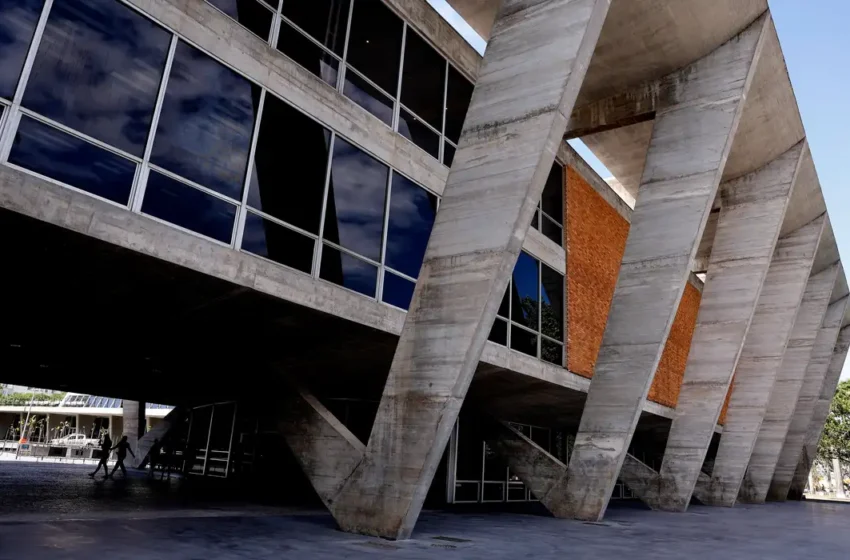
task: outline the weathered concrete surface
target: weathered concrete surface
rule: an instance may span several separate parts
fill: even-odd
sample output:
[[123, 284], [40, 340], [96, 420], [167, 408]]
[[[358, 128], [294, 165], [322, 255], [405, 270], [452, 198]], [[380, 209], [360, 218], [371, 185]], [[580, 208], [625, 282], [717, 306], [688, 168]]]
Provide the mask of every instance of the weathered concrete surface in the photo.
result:
[[[792, 417], [767, 495], [771, 501], [783, 501], [787, 499], [793, 477], [803, 449], [816, 402], [819, 398], [834, 350], [849, 298], [845, 297], [829, 305], [817, 335]], [[838, 275], [844, 275], [841, 269]]]
[[850, 326], [844, 326], [839, 333], [823, 385], [814, 406], [812, 417], [808, 428], [804, 447], [801, 453], [801, 457], [788, 497], [792, 499], [801, 499], [816, 455], [826, 419], [829, 413], [830, 408], [850, 346]]
[[803, 382], [817, 334], [820, 329], [840, 268], [838, 263], [823, 271], [810, 276], [771, 394], [766, 411], [738, 497], [738, 501], [762, 504], [765, 500]]
[[363, 459], [344, 485], [331, 511], [344, 530], [403, 539], [410, 535], [481, 355], [493, 321], [551, 166], [611, 0], [554, 0], [542, 3], [525, 0], [505, 1], [483, 61], [459, 145], [427, 249], [423, 265]]
[[184, 409], [177, 407], [173, 409], [138, 440], [135, 452], [137, 456], [128, 458], [127, 465], [134, 468], [138, 468], [146, 464], [150, 451], [154, 444], [155, 440], [163, 441], [173, 427], [179, 422], [185, 418]]
[[659, 493], [647, 501], [655, 508], [670, 511], [683, 511], [687, 509], [713, 435], [754, 313], [801, 163], [808, 150], [801, 142], [761, 170], [721, 185], [722, 204], [706, 279], [674, 418], [671, 427], [661, 468]]
[[805, 289], [824, 226], [827, 217], [823, 215], [806, 225], [781, 237], [775, 249], [737, 366], [733, 390], [710, 481], [697, 496], [704, 504], [730, 506], [734, 505], [769, 402], [770, 396]]
[[657, 112], [646, 165], [596, 367], [569, 466], [561, 508], [553, 513], [558, 516], [595, 520], [603, 517], [670, 329], [680, 299], [719, 184], [758, 56], [770, 18], [765, 14], [738, 36], [707, 56], [680, 71], [669, 81], [679, 83]]
[[[687, 507], [715, 427], [758, 296], [771, 259], [791, 192], [803, 160], [810, 161], [808, 150], [800, 143], [768, 166], [750, 175], [721, 185], [722, 213], [714, 213], [718, 251], [705, 288], [682, 390], [676, 410], [661, 471], [656, 472], [633, 457], [627, 456], [619, 476], [636, 495], [653, 508], [680, 511]], [[704, 379], [694, 380], [694, 371], [701, 372]], [[733, 307], [728, 307], [730, 294], [734, 295]]]
[[[123, 400], [123, 432], [122, 436], [127, 436], [128, 442], [133, 453], [138, 457], [139, 453], [139, 439], [144, 435], [146, 430], [145, 403], [136, 401]], [[115, 445], [119, 442], [114, 441]], [[128, 457], [132, 460], [132, 456]]]

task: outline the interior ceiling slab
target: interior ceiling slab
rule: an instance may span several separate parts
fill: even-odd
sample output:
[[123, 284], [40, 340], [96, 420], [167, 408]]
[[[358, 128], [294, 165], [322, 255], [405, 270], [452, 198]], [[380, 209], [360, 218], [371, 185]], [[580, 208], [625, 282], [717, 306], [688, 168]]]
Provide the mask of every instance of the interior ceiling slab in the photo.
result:
[[812, 268], [812, 275], [822, 272], [835, 263], [840, 259], [837, 245], [833, 229], [829, 220], [827, 219], [815, 259]]
[[641, 123], [582, 137], [581, 139], [585, 144], [631, 195], [636, 198], [655, 121], [647, 121]]

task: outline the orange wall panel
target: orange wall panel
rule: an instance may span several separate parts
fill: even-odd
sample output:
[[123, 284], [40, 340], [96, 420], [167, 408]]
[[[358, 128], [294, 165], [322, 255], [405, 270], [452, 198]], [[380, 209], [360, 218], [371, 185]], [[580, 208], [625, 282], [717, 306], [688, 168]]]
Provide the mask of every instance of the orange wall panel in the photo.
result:
[[688, 282], [683, 294], [654, 378], [647, 398], [654, 402], [671, 407], [676, 407], [693, 335], [701, 297], [700, 291]]
[[566, 191], [565, 222], [566, 226], [568, 322], [567, 334], [568, 370], [586, 377], [592, 377], [598, 352], [600, 348], [610, 306], [629, 230], [629, 223], [594, 190], [577, 171], [568, 166], [566, 176]]
[[723, 406], [721, 412], [718, 422], [719, 425], [724, 425], [732, 393], [734, 389], [734, 375], [731, 383]]

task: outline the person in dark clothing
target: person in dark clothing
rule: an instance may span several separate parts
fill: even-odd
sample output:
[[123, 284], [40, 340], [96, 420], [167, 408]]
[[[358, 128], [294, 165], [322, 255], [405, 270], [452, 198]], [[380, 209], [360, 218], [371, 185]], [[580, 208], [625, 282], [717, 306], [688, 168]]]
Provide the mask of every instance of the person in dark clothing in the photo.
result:
[[155, 439], [148, 456], [150, 467], [149, 476], [153, 478], [157, 466], [160, 462], [160, 457], [162, 449], [162, 443], [157, 439]]
[[127, 472], [124, 463], [128, 451], [135, 459], [135, 455], [130, 447], [127, 436], [125, 434], [117, 445], [111, 449], [118, 451], [117, 456], [117, 461], [112, 471], [109, 476], [113, 476], [116, 470], [120, 467], [125, 478], [127, 476]]
[[103, 465], [104, 474], [104, 478], [108, 478], [109, 471], [107, 463], [112, 447], [112, 441], [108, 433], [106, 433], [101, 442], [101, 455], [100, 460], [95, 471], [88, 475], [93, 479]]

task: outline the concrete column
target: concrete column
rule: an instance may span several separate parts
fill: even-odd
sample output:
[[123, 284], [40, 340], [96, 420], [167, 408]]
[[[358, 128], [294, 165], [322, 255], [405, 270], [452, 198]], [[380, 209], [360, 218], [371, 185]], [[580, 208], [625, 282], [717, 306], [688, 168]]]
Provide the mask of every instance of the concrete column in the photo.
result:
[[791, 420], [818, 332], [822, 323], [840, 267], [838, 263], [810, 276], [770, 398], [769, 402], [738, 497], [739, 501], [750, 503], [764, 503]]
[[829, 413], [830, 408], [850, 346], [850, 325], [841, 327], [822, 388], [814, 407], [799, 465], [788, 498], [801, 499], [806, 478], [811, 479], [811, 470], [814, 462], [826, 419]]
[[138, 439], [144, 435], [146, 427], [145, 408], [146, 406], [144, 402], [123, 400], [123, 436], [127, 436], [131, 448], [136, 455], [138, 455]]
[[185, 411], [178, 407], [171, 410], [164, 418], [153, 424], [150, 431], [141, 435], [138, 440], [135, 452], [137, 456], [129, 458], [127, 464], [135, 468], [142, 468], [147, 462], [148, 456], [156, 440], [162, 443], [173, 427], [177, 426], [181, 421], [185, 420]]
[[[774, 473], [768, 492], [768, 499], [775, 501], [783, 501], [787, 499], [793, 477], [798, 465], [812, 418], [816, 401], [819, 397], [842, 323], [849, 298], [845, 297], [829, 305], [816, 338], [788, 430]], [[842, 269], [838, 276], [844, 275]]]
[[428, 247], [363, 459], [344, 484], [330, 509], [343, 530], [393, 538], [405, 538], [410, 535], [474, 373], [562, 137], [609, 8], [610, 0], [504, 0], [492, 31]]
[[656, 507], [669, 511], [685, 511], [689, 504], [728, 391], [774, 251], [794, 184], [806, 151], [803, 141], [760, 170], [721, 186], [722, 204], [693, 337], [677, 405], [660, 471], [661, 485]]
[[554, 515], [589, 520], [601, 519], [608, 504], [673, 321], [719, 185], [769, 23], [769, 15], [764, 15], [740, 34], [700, 60], [662, 80], [655, 121], [626, 246], [602, 342], [568, 470], [563, 499]]
[[837, 498], [844, 498], [845, 496], [843, 486], [843, 479], [841, 471], [841, 466], [840, 462], [838, 458], [833, 458], [831, 464], [832, 462], [832, 472], [834, 491], [834, 496]]
[[781, 237], [775, 249], [737, 366], [734, 386], [710, 480], [704, 485], [699, 485], [695, 494], [703, 503], [730, 507], [734, 505], [769, 401], [770, 396], [803, 295], [826, 221], [825, 214], [809, 223]]

